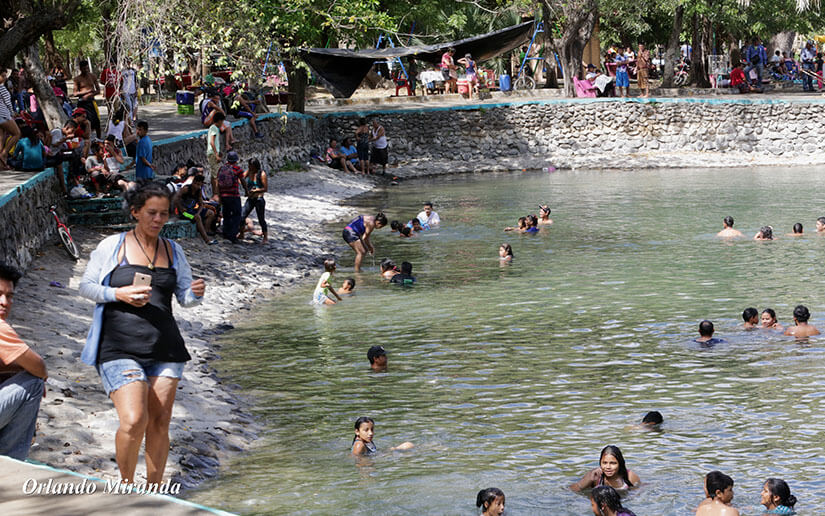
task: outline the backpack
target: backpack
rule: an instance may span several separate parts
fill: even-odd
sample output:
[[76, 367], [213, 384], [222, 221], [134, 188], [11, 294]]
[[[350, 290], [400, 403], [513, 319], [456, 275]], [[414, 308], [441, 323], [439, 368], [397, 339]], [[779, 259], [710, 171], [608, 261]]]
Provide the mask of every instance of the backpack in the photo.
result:
[[236, 176], [233, 164], [223, 164], [219, 170], [217, 177], [217, 181], [219, 189], [222, 192], [226, 190], [230, 190], [234, 188], [236, 184]]

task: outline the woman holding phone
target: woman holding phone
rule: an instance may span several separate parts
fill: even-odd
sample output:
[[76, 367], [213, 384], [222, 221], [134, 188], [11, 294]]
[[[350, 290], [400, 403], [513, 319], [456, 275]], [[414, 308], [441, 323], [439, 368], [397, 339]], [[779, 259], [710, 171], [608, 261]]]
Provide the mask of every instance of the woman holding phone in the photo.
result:
[[183, 307], [199, 303], [205, 291], [204, 279], [193, 280], [190, 267], [180, 245], [159, 236], [170, 215], [170, 193], [164, 186], [153, 182], [145, 182], [125, 194], [129, 212], [137, 226], [132, 230], [105, 238], [91, 255], [80, 285], [80, 294], [96, 302], [93, 320], [81, 358], [83, 362], [96, 367], [106, 392], [116, 407], [120, 425], [116, 434], [116, 458], [122, 481], [133, 482], [141, 443], [146, 438], [146, 475], [148, 484], [161, 483], [169, 449], [169, 428], [176, 391], [185, 364], [190, 358], [172, 313], [171, 303], [173, 293]]

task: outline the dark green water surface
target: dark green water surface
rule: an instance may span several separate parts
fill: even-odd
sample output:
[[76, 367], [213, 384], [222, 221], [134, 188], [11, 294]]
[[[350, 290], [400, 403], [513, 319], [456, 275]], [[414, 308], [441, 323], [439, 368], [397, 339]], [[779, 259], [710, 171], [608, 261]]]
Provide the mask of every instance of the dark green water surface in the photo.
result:
[[[474, 514], [477, 490], [496, 485], [507, 493], [507, 514], [590, 515], [589, 500], [566, 487], [596, 465], [603, 445], [617, 444], [643, 483], [624, 500], [639, 516], [691, 514], [702, 498], [703, 474], [717, 468], [735, 478], [735, 504], [745, 515], [760, 514], [759, 496], [765, 477], [784, 477], [799, 500], [799, 514], [825, 514], [825, 346], [820, 338], [801, 343], [775, 332], [741, 330], [742, 309], [774, 307], [782, 324], [790, 324], [792, 308], [801, 302], [811, 308], [813, 324], [825, 327], [824, 238], [815, 233], [815, 218], [825, 214], [820, 187], [823, 170], [774, 169], [595, 171], [475, 175], [405, 183], [355, 200], [367, 214], [382, 206], [390, 218], [408, 220], [430, 199], [443, 219], [442, 228], [403, 240], [383, 228], [373, 236], [378, 256], [413, 262], [419, 284], [406, 290], [383, 283], [369, 256], [363, 274], [352, 275], [353, 254], [339, 237], [346, 220], [324, 228], [340, 240], [335, 286], [350, 275], [358, 279], [357, 294], [334, 307], [317, 308], [308, 304], [318, 273], [305, 286], [250, 313], [237, 329], [224, 336], [220, 371], [256, 399], [255, 412], [267, 427], [255, 449], [224, 465], [224, 475], [191, 495], [196, 501], [243, 513], [302, 514]], [[374, 417], [378, 456], [356, 462], [349, 454], [354, 419], [363, 415]], [[535, 235], [504, 233], [502, 228], [550, 203], [555, 224]], [[699, 321], [711, 318], [725, 343], [708, 350], [693, 342]], [[382, 344], [389, 353], [389, 372], [377, 374], [369, 369], [365, 352], [373, 344]], [[727, 243], [714, 237], [725, 215], [732, 215], [747, 239]], [[653, 408], [665, 414], [661, 432], [643, 432], [631, 427]], [[753, 242], [754, 232], [769, 223], [780, 237], [774, 242]], [[513, 264], [501, 265], [496, 250], [505, 241], [516, 251]], [[402, 441], [414, 441], [416, 449], [405, 453], [386, 451]], [[805, 237], [786, 237], [795, 221], [805, 225]]]

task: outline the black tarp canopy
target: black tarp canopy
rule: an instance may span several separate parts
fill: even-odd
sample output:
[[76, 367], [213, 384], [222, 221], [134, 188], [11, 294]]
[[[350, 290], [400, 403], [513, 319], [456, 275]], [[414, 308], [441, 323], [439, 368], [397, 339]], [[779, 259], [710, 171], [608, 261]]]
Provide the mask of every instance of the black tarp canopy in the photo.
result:
[[354, 93], [376, 61], [392, 59], [398, 57], [413, 57], [419, 60], [435, 64], [440, 62], [443, 53], [453, 46], [456, 50], [456, 59], [470, 53], [476, 61], [483, 61], [512, 50], [529, 41], [533, 30], [533, 20], [486, 34], [456, 41], [432, 45], [362, 50], [356, 51], [337, 48], [323, 48], [301, 49], [301, 56], [330, 92], [337, 98], [348, 98]]

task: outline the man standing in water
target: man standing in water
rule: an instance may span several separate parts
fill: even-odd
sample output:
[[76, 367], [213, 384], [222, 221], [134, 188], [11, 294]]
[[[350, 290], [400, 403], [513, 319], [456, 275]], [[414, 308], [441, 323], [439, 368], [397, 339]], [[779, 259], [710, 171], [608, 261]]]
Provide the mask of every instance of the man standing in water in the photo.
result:
[[803, 305], [799, 305], [794, 308], [793, 315], [795, 326], [790, 326], [785, 330], [784, 334], [790, 336], [794, 336], [798, 338], [806, 337], [820, 334], [819, 330], [808, 322], [810, 315], [808, 308]]
[[723, 238], [738, 238], [744, 236], [740, 231], [733, 229], [734, 219], [730, 216], [726, 216], [723, 220], [723, 229], [715, 236]]
[[424, 203], [424, 210], [417, 214], [417, 218], [422, 225], [427, 225], [431, 227], [440, 224], [440, 218], [437, 212], [434, 212], [432, 202], [429, 201]]

